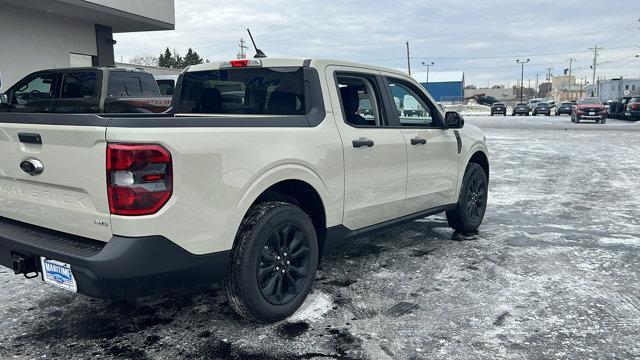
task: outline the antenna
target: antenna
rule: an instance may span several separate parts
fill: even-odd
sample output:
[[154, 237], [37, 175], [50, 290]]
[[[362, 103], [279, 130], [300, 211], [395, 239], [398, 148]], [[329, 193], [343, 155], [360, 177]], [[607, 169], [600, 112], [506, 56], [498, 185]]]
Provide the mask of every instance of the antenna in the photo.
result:
[[267, 57], [262, 50], [258, 49], [255, 42], [253, 37], [249, 29], [247, 29], [247, 31], [249, 35], [254, 47], [256, 51], [256, 56], [255, 54], [254, 58], [265, 58]]

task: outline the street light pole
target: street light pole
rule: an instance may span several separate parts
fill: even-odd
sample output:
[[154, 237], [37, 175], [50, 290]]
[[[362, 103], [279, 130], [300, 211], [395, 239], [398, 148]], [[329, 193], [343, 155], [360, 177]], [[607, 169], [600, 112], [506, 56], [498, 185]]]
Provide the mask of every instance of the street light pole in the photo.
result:
[[516, 63], [521, 64], [521, 73], [520, 92], [520, 103], [524, 102], [523, 101], [523, 83], [524, 69], [524, 65], [530, 62], [530, 59], [526, 59], [526, 61], [518, 59], [517, 58]]
[[426, 83], [425, 88], [427, 84], [428, 86], [429, 80], [429, 73], [430, 67], [434, 65], [434, 62], [428, 62], [430, 63], [424, 62], [422, 62], [422, 65], [426, 67]]

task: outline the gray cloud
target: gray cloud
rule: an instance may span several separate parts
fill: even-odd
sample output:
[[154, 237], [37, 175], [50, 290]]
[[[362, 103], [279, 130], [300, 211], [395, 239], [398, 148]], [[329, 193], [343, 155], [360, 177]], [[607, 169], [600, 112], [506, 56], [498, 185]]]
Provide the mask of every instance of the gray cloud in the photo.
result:
[[548, 66], [558, 73], [568, 66], [567, 58], [576, 58], [577, 76], [589, 76], [592, 54], [586, 50], [596, 44], [604, 45], [600, 75], [613, 76], [640, 76], [640, 60], [632, 56], [639, 53], [640, 37], [640, 14], [624, 10], [637, 8], [634, 0], [607, 1], [579, 0], [522, 2], [490, 0], [478, 1], [383, 1], [379, 0], [359, 1], [336, 0], [332, 1], [257, 1], [239, 0], [231, 2], [200, 0], [176, 0], [176, 30], [153, 33], [117, 34], [116, 56], [126, 59], [142, 53], [159, 54], [167, 45], [183, 53], [190, 46], [208, 59], [226, 59], [236, 56], [238, 38], [247, 37], [244, 28], [250, 27], [262, 49], [271, 57], [332, 58], [364, 62], [406, 70], [405, 41], [411, 41], [413, 71], [423, 71], [420, 61], [435, 61], [432, 71], [464, 70], [468, 83], [486, 84], [507, 83], [514, 84], [519, 77], [519, 68], [514, 60], [519, 56], [531, 58], [531, 64], [525, 68], [525, 79], [535, 79], [536, 74], [543, 78]]

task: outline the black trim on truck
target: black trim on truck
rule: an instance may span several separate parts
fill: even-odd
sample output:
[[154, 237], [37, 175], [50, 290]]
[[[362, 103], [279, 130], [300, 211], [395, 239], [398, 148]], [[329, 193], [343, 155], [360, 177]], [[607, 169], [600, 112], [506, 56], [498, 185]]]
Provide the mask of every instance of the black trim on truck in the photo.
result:
[[72, 272], [77, 282], [79, 293], [98, 298], [117, 298], [137, 296], [165, 290], [172, 287], [220, 282], [224, 279], [230, 259], [230, 250], [204, 255], [193, 255], [162, 236], [137, 237], [136, 238], [116, 236], [106, 243], [59, 232], [0, 217], [0, 265], [15, 270], [14, 258], [37, 259], [36, 263], [39, 268], [39, 256], [70, 264]]
[[346, 241], [365, 236], [369, 236], [374, 234], [402, 224], [407, 223], [426, 217], [447, 211], [455, 209], [458, 204], [449, 204], [408, 215], [381, 223], [372, 225], [358, 230], [352, 230], [343, 225], [339, 225], [327, 228], [327, 235], [324, 250], [343, 245]]

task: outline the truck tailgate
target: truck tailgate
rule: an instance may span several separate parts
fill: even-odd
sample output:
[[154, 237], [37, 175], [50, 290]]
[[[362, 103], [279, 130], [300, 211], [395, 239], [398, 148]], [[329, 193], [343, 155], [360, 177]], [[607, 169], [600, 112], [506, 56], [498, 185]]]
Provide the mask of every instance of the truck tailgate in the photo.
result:
[[[101, 241], [108, 241], [112, 236], [106, 184], [106, 150], [105, 131], [108, 120], [92, 115], [46, 115], [0, 114], [0, 216], [27, 223]], [[43, 166], [43, 173], [31, 175], [29, 167], [21, 168], [23, 162], [31, 160], [39, 161]]]

